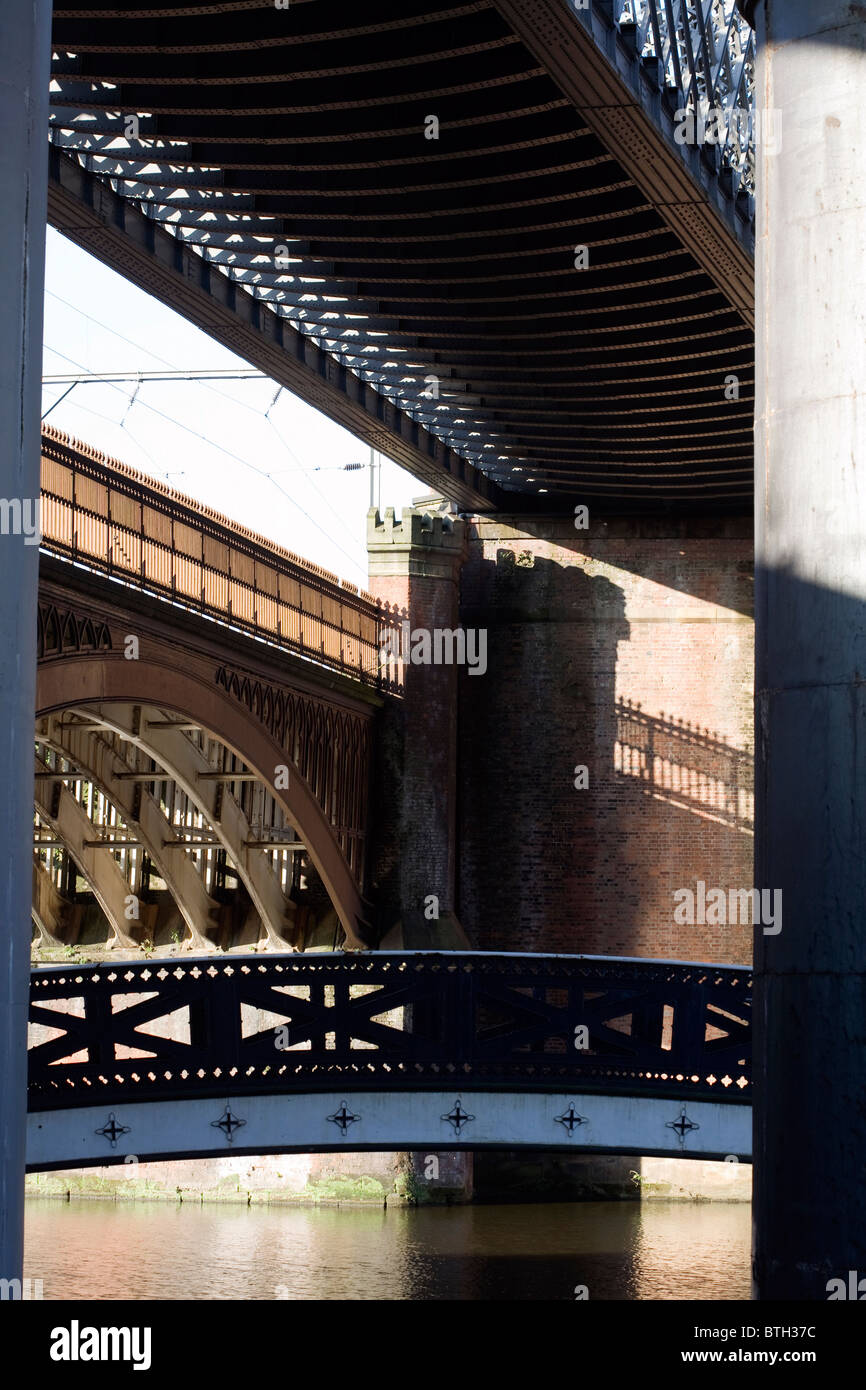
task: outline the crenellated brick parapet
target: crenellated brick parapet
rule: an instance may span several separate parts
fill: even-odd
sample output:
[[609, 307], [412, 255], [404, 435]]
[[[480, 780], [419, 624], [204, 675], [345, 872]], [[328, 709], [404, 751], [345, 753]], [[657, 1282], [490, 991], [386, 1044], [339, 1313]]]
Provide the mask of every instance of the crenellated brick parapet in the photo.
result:
[[466, 532], [464, 519], [453, 515], [432, 513], [419, 508], [404, 508], [398, 521], [394, 508], [387, 508], [383, 519], [376, 508], [369, 510], [367, 520], [367, 540], [370, 586], [375, 593], [380, 591], [378, 580], [441, 579], [455, 581], [466, 551]]

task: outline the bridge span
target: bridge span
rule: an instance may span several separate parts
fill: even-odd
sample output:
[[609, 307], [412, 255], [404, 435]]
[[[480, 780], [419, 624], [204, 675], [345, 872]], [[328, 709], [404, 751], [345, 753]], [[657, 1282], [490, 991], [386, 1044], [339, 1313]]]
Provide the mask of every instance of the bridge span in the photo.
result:
[[[325, 913], [330, 944], [356, 946], [367, 940], [369, 805], [375, 717], [386, 695], [399, 696], [398, 671], [378, 662], [383, 635], [400, 617], [367, 593], [183, 496], [47, 427], [43, 435], [36, 745], [35, 918], [41, 942], [49, 946], [78, 941], [83, 883], [98, 902], [113, 946], [167, 943], [173, 929], [200, 951], [259, 931], [278, 949], [305, 946]], [[131, 894], [138, 904], [132, 919], [123, 906]]]
[[210, 956], [35, 969], [31, 981], [27, 1166], [34, 1171], [172, 1158], [299, 1152], [536, 1148], [736, 1160], [751, 1158], [751, 972], [744, 967], [606, 957], [421, 951]]
[[[51, 225], [465, 509], [569, 512], [588, 498], [612, 511], [740, 512], [750, 506], [753, 485], [754, 303], [754, 37], [732, 0], [465, 0], [446, 7], [415, 0], [329, 3], [276, 6], [235, 0], [208, 7], [206, 21], [186, 4], [89, 6], [54, 0], [47, 211]], [[724, 111], [724, 140], [681, 142], [677, 116]], [[723, 394], [732, 373], [740, 386], [735, 400]]]

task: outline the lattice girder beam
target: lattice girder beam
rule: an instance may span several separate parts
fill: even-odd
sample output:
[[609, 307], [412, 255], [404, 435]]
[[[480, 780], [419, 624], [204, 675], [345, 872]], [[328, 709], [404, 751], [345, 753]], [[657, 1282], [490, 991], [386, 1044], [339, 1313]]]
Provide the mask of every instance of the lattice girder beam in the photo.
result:
[[652, 157], [647, 157], [649, 123], [662, 125], [660, 92], [657, 118], [648, 118], [649, 98], [642, 104], [638, 54], [629, 80], [621, 76], [614, 57], [599, 63], [599, 46], [614, 55], [617, 35], [590, 10], [572, 12], [558, 0], [494, 0], [497, 9], [543, 65], [607, 149], [615, 141], [617, 159], [682, 242], [688, 248], [749, 326], [754, 326], [753, 266], [749, 238], [730, 209], [726, 227], [696, 178], [701, 155], [696, 149], [692, 168], [686, 168], [681, 150], [668, 138], [655, 140]]
[[[333, 360], [310, 336], [293, 328], [289, 322], [208, 265], [180, 236], [176, 237], [56, 147], [50, 152], [49, 219], [64, 235], [111, 266], [123, 265], [127, 274], [149, 292], [285, 386], [414, 475], [464, 507], [485, 512], [496, 507], [503, 495], [500, 488], [376, 391]], [[280, 235], [282, 219], [234, 218], [214, 213], [201, 218], [202, 229], [241, 236]]]

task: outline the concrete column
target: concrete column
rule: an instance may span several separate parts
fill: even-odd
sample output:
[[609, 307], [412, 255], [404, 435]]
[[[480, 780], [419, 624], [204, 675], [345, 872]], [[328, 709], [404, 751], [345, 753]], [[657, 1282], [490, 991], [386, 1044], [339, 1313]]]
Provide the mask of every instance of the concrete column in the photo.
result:
[[756, 929], [755, 1294], [763, 1300], [827, 1300], [829, 1280], [866, 1276], [866, 672], [866, 394], [862, 388], [866, 334], [866, 102], [866, 8], [845, 0], [764, 0], [756, 9], [760, 58], [756, 106], [781, 112], [781, 149], [762, 142], [758, 151], [756, 534], [756, 887], [783, 890], [783, 924], [778, 936]]
[[50, 52], [51, 0], [0, 0], [0, 130], [0, 398], [0, 497], [7, 500], [7, 534], [0, 534], [0, 721], [0, 848], [4, 865], [0, 880], [0, 1278], [20, 1278], [23, 1243], [24, 1146], [26, 1109], [26, 1024], [28, 996], [32, 870], [33, 763], [38, 545], [28, 543], [13, 518], [29, 516], [40, 491], [40, 405]]
[[[403, 700], [380, 741], [378, 787], [382, 801], [377, 818], [390, 826], [390, 870], [386, 884], [380, 854], [378, 896], [391, 904], [391, 915], [398, 914], [402, 942], [407, 948], [462, 948], [467, 944], [455, 920], [457, 701], [458, 665], [416, 659], [423, 654], [415, 636], [459, 628], [459, 573], [465, 553], [464, 522], [458, 518], [406, 508], [398, 521], [392, 508], [387, 510], [383, 521], [374, 509], [367, 515], [370, 589], [388, 604], [401, 625], [397, 634], [405, 648]], [[408, 660], [414, 648], [416, 660]]]

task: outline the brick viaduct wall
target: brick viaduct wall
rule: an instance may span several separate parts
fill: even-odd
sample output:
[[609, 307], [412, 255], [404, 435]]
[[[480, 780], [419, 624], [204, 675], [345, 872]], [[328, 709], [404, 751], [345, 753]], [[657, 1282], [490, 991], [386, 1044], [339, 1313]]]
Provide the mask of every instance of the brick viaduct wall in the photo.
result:
[[[377, 755], [378, 776], [374, 778], [372, 817], [373, 868], [370, 880], [379, 911], [379, 925], [385, 944], [417, 949], [430, 948], [460, 949], [469, 945], [453, 920], [456, 860], [458, 666], [408, 664], [403, 667], [404, 699], [389, 706], [378, 720]], [[465, 553], [465, 524], [448, 516], [428, 516], [405, 509], [400, 519], [388, 508], [383, 519], [374, 511], [368, 517], [369, 584], [390, 610], [418, 630], [455, 629], [458, 619], [460, 569]], [[397, 924], [399, 943], [388, 935]]]
[[[753, 692], [751, 523], [739, 520], [687, 522], [617, 519], [576, 532], [571, 519], [499, 517], [468, 523], [468, 554], [461, 575], [461, 619], [465, 626], [488, 629], [488, 672], [483, 677], [460, 671], [458, 714], [458, 857], [456, 907], [462, 925], [477, 948], [576, 952], [742, 962], [751, 960], [751, 926], [677, 925], [673, 892], [680, 888], [748, 888], [753, 882], [751, 818]], [[577, 765], [587, 768], [589, 787], [579, 791], [574, 784]]]

